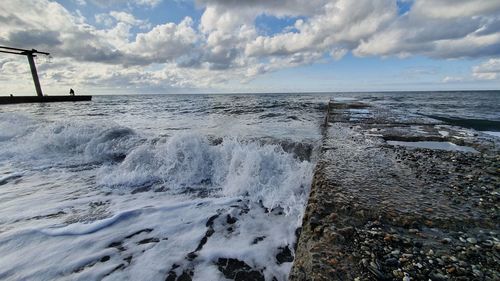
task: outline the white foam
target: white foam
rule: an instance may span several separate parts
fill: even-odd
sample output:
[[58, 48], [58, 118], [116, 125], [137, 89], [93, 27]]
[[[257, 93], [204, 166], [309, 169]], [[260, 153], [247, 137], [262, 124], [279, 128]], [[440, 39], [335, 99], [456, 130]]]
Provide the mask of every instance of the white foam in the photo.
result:
[[[279, 247], [291, 247], [295, 241], [295, 231], [300, 225], [311, 180], [313, 163], [299, 160], [276, 144], [267, 144], [226, 137], [217, 145], [211, 142], [207, 136], [197, 133], [180, 133], [168, 138], [146, 139], [117, 124], [104, 125], [93, 122], [45, 122], [30, 120], [16, 133], [1, 140], [0, 161], [16, 167], [24, 167], [24, 171], [5, 175], [0, 180], [5, 182], [0, 195], [4, 215], [0, 221], [0, 279], [123, 280], [164, 280], [174, 263], [180, 266], [175, 270], [179, 275], [184, 270], [193, 270], [193, 280], [225, 280], [216, 265], [218, 258], [235, 258], [262, 272], [266, 279], [286, 280], [291, 266], [290, 262], [276, 264], [276, 256]], [[206, 233], [208, 218], [218, 214], [213, 226], [215, 231], [191, 263], [186, 259], [187, 254], [194, 251]], [[151, 184], [168, 188], [167, 192], [155, 192], [131, 193], [135, 188]], [[197, 198], [193, 190], [210, 191], [205, 198]], [[225, 219], [229, 215], [238, 221], [230, 225]], [[114, 157], [127, 155], [121, 163]], [[123, 248], [109, 246], [118, 241]], [[266, 237], [255, 244], [251, 243], [258, 237]], [[20, 177], [21, 182], [14, 184], [13, 177]], [[153, 242], [138, 243], [153, 237]], [[123, 269], [113, 270], [123, 264]], [[280, 209], [286, 215], [278, 215]], [[108, 255], [108, 261], [100, 261]], [[88, 164], [93, 164], [82, 170]]]
[[448, 131], [440, 130], [438, 132], [441, 136], [446, 137], [450, 136], [449, 135], [449, 132]]
[[[23, 162], [29, 161], [32, 166], [42, 167], [46, 165], [52, 166], [57, 163], [66, 164], [79, 164], [91, 162], [98, 162], [111, 160], [115, 157], [126, 154], [131, 147], [135, 146], [139, 140], [132, 130], [112, 123], [105, 124], [92, 122], [74, 121], [68, 121], [50, 122], [46, 120], [35, 121], [26, 117], [21, 119], [12, 126], [18, 128], [9, 135], [0, 136], [0, 141], [4, 140], [0, 149], [0, 159]], [[0, 123], [0, 128], [9, 124], [8, 119]]]
[[207, 138], [193, 133], [181, 133], [169, 139], [164, 143], [150, 144], [144, 144], [131, 151], [121, 164], [102, 167], [98, 177], [98, 182], [103, 185], [113, 187], [126, 188], [139, 186], [153, 182], [158, 182], [169, 188], [181, 190], [187, 187], [192, 188], [221, 189], [224, 196], [240, 196], [247, 195], [255, 202], [262, 201], [264, 205], [269, 208], [280, 206], [288, 213], [290, 209], [304, 203], [304, 194], [309, 188], [313, 165], [308, 162], [300, 162], [277, 145], [250, 143], [245, 143], [233, 138], [224, 138], [221, 144], [212, 146]]
[[388, 144], [398, 146], [402, 146], [416, 148], [435, 149], [439, 150], [456, 151], [476, 153], [478, 153], [478, 151], [473, 148], [465, 146], [460, 146], [450, 142], [425, 141], [410, 142], [400, 141], [387, 141]]
[[2, 185], [14, 179], [16, 179], [21, 177], [25, 174], [23, 173], [11, 173], [2, 177], [0, 177], [0, 185]]
[[483, 131], [483, 133], [496, 137], [500, 137], [500, 132], [496, 131]]

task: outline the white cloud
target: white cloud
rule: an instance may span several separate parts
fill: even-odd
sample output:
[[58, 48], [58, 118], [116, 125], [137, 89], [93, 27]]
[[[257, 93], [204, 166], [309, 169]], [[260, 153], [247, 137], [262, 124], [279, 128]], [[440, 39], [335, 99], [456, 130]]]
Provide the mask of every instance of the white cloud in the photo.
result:
[[489, 0], [479, 1], [455, 0], [420, 0], [415, 2], [411, 10], [406, 14], [395, 19], [388, 27], [373, 34], [370, 38], [364, 40], [352, 51], [359, 56], [389, 56], [394, 55], [398, 56], [421, 55], [437, 58], [449, 58], [482, 57], [500, 54], [500, 19], [498, 15], [500, 8], [500, 1]]
[[92, 3], [97, 6], [102, 7], [111, 7], [115, 5], [124, 4], [136, 6], [154, 7], [158, 5], [158, 4], [162, 2], [162, 0], [85, 0]]
[[323, 11], [319, 14], [312, 17], [308, 21], [300, 20], [296, 20], [295, 27], [298, 31], [282, 33], [271, 37], [265, 36], [260, 36], [246, 46], [245, 53], [250, 56], [277, 55], [286, 55], [306, 51], [319, 51], [328, 52], [334, 49], [342, 49], [355, 47], [361, 40], [370, 36], [390, 21], [395, 18], [397, 13], [395, 3], [389, 0], [385, 1], [370, 1], [366, 0], [358, 1], [338, 0], [340, 1], [332, 1], [324, 6]]
[[464, 77], [452, 76], [445, 76], [447, 77], [443, 78], [442, 82], [445, 83], [450, 83], [461, 82], [465, 81]]
[[134, 26], [138, 26], [142, 28], [148, 28], [151, 26], [150, 25], [147, 20], [141, 20], [137, 19], [131, 14], [126, 12], [120, 11], [112, 11], [108, 14], [116, 20], [116, 21], [125, 23]]
[[[135, 87], [222, 87], [228, 81], [247, 82], [257, 76], [280, 69], [321, 62], [326, 59], [340, 60], [350, 52], [358, 56], [393, 56], [404, 57], [418, 55], [441, 59], [458, 58], [494, 58], [500, 56], [500, 0], [486, 0], [477, 1], [459, 0], [399, 0], [411, 4], [411, 9], [403, 15], [398, 14], [397, 0], [246, 0], [195, 0], [198, 6], [204, 10], [200, 20], [187, 17], [179, 23], [166, 22], [152, 26], [147, 19], [138, 19], [133, 7], [150, 8], [157, 7], [162, 0], [73, 0], [80, 5], [107, 7], [117, 4], [124, 9], [95, 15], [95, 27], [77, 11], [71, 12], [58, 3], [47, 0], [2, 0], [0, 4], [0, 43], [10, 45], [51, 51], [57, 62], [50, 66], [45, 66], [47, 83], [77, 83], [95, 85], [131, 85]], [[293, 25], [270, 35], [260, 34], [255, 21], [262, 15], [284, 19], [296, 19]], [[475, 79], [498, 79], [498, 59], [491, 59], [473, 69]], [[3, 60], [0, 65], [6, 76], [15, 77], [15, 62]], [[456, 82], [457, 77], [444, 77], [443, 82]]]
[[128, 54], [132, 58], [131, 62], [134, 63], [134, 58], [140, 63], [148, 64], [153, 63], [162, 63], [175, 61], [175, 59], [185, 55], [188, 56], [193, 52], [198, 39], [198, 33], [192, 28], [193, 23], [192, 19], [188, 17], [178, 24], [170, 23], [156, 26], [146, 33], [138, 33], [134, 42], [132, 42], [123, 48], [124, 52]]
[[417, 15], [420, 17], [442, 19], [448, 19], [470, 17], [481, 15], [497, 15], [500, 10], [500, 3], [496, 0], [482, 0], [478, 1], [464, 0], [416, 0], [412, 8], [412, 13]]
[[491, 80], [500, 79], [500, 58], [493, 58], [477, 66], [473, 67], [473, 75], [476, 79], [485, 80]]
[[153, 7], [157, 5], [163, 1], [161, 0], [136, 0], [135, 2], [140, 5], [143, 5]]

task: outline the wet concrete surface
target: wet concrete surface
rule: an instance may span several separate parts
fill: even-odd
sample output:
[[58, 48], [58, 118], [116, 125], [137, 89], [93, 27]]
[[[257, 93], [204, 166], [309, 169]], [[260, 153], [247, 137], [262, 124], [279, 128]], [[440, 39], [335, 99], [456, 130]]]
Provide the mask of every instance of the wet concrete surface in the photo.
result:
[[[313, 183], [291, 274], [291, 280], [500, 280], [500, 244], [499, 235], [500, 193], [500, 168], [499, 139], [475, 131], [449, 125], [425, 116], [412, 115], [356, 102], [339, 103], [330, 102], [320, 159], [316, 168]], [[473, 148], [477, 153], [417, 148], [389, 145], [386, 141], [440, 141]]]

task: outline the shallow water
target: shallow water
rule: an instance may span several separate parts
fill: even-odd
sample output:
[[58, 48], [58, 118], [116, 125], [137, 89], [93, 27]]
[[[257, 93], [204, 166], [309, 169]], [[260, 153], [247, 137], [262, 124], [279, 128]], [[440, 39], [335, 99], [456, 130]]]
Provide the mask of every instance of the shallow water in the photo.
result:
[[427, 141], [408, 142], [402, 141], [387, 141], [388, 145], [401, 146], [416, 148], [420, 148], [440, 150], [455, 151], [478, 153], [478, 151], [473, 148], [465, 146], [460, 146], [450, 142]]
[[[266, 280], [286, 280], [292, 264], [290, 259], [278, 262], [277, 255], [289, 251], [293, 256], [293, 247], [304, 210], [321, 135], [320, 125], [323, 121], [325, 105], [331, 97], [349, 100], [356, 99], [412, 114], [435, 114], [451, 117], [499, 120], [498, 93], [470, 93], [382, 93], [234, 95], [95, 96], [93, 102], [7, 105], [0, 108], [0, 234], [0, 279], [120, 280], [124, 279], [161, 280], [174, 273], [178, 276], [187, 272], [196, 280], [223, 280], [224, 276], [217, 265], [220, 258], [237, 259], [263, 274]], [[478, 100], [484, 102], [482, 107], [476, 104]], [[448, 106], [440, 105], [446, 98]], [[462, 100], [457, 105], [452, 100]]]

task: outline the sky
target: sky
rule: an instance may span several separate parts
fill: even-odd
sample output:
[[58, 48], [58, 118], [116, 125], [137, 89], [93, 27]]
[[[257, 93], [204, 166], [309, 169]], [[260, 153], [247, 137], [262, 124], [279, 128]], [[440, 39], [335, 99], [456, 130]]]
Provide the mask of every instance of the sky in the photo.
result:
[[[388, 91], [465, 90], [500, 89], [500, 1], [494, 0], [194, 0], [1, 0], [0, 5], [0, 45], [50, 52], [52, 59], [37, 56], [37, 66], [44, 93], [50, 95], [67, 94], [71, 87], [79, 94], [138, 94], [299, 92]], [[34, 94], [34, 87], [26, 57], [0, 53], [0, 95]]]

